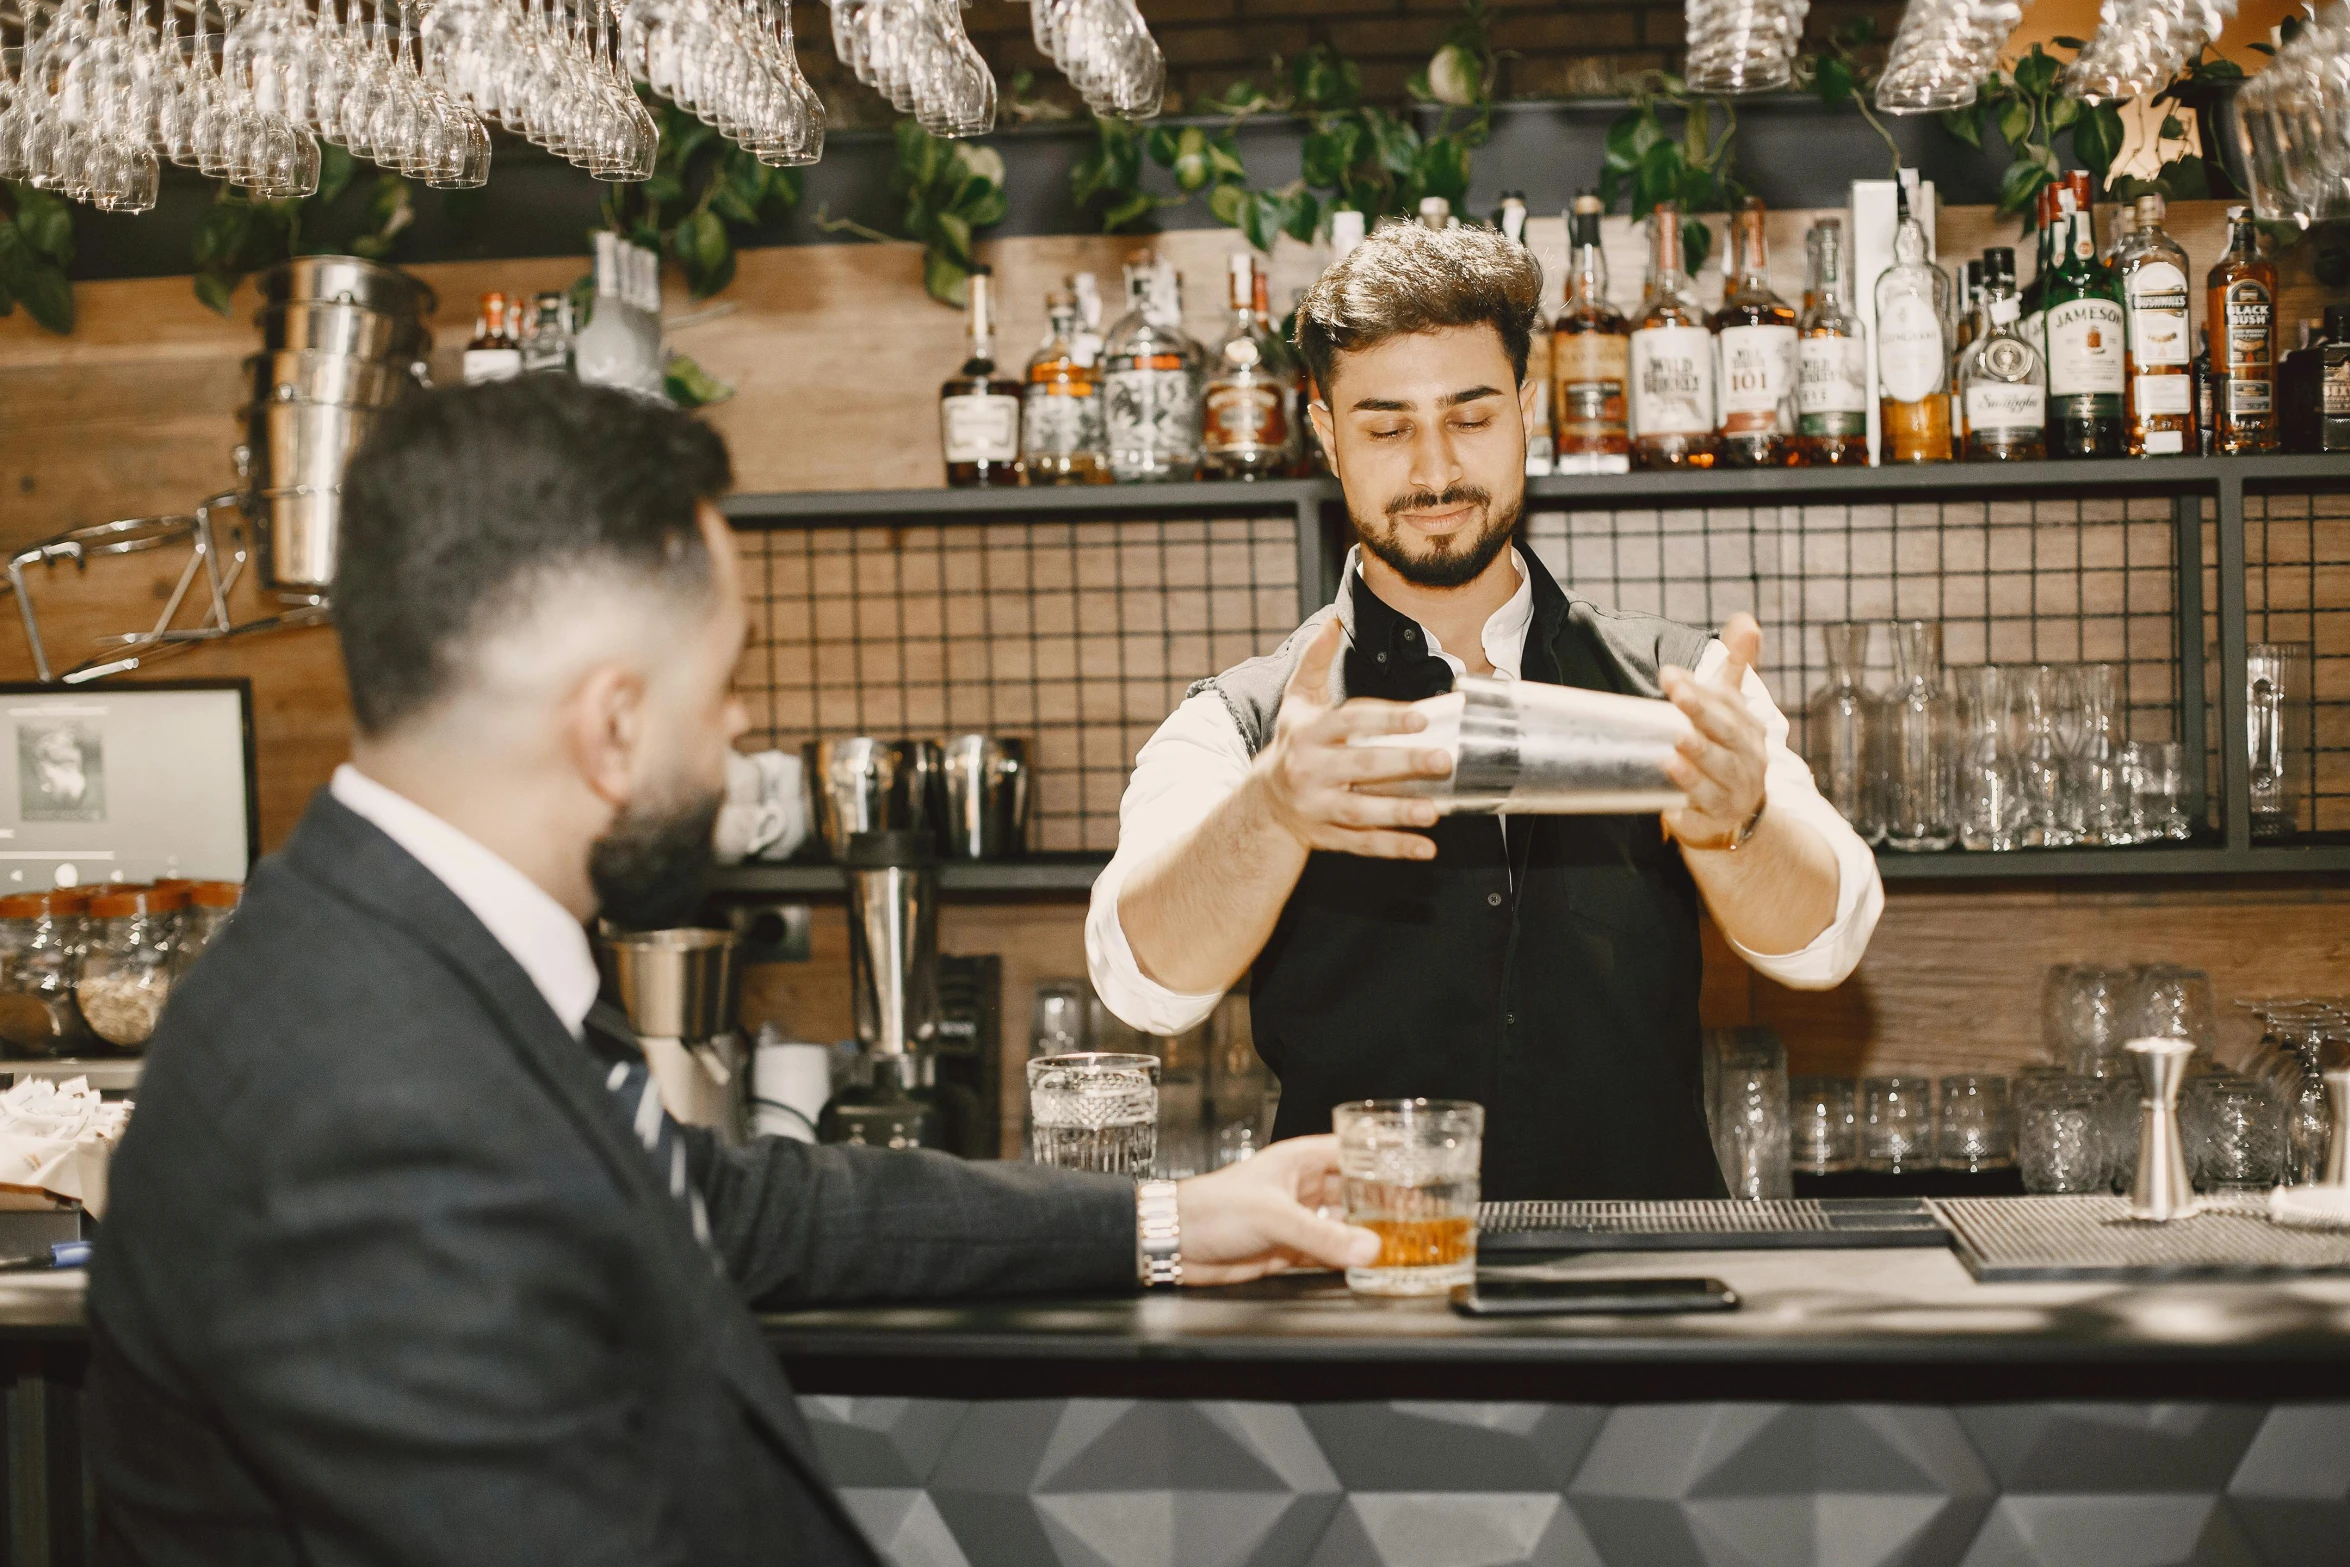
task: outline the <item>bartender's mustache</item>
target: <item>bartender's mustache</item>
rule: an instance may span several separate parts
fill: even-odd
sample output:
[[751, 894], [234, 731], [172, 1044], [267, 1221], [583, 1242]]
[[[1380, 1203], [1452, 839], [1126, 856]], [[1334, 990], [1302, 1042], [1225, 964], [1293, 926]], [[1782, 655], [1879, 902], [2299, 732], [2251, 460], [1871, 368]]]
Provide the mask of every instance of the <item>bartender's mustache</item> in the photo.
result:
[[1384, 506], [1385, 515], [1391, 520], [1404, 513], [1445, 510], [1466, 504], [1474, 504], [1489, 511], [1491, 504], [1491, 492], [1481, 486], [1458, 483], [1449, 486], [1440, 493], [1424, 489], [1405, 493], [1392, 498]]

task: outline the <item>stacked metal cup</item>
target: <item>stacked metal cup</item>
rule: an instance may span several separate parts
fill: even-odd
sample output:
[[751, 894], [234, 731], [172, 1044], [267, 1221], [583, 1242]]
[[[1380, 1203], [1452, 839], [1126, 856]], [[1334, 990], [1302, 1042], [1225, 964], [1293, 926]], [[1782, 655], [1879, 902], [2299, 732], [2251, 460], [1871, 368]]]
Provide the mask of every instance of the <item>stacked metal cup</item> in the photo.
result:
[[1789, 86], [1810, 0], [1685, 0], [1686, 57], [1683, 77], [1692, 92], [1719, 95], [1741, 95], [1775, 90]]
[[281, 594], [323, 594], [332, 581], [343, 469], [381, 410], [422, 382], [422, 362], [431, 342], [422, 321], [435, 306], [431, 289], [395, 269], [355, 257], [315, 256], [289, 260], [261, 277], [263, 351], [246, 361], [253, 395], [247, 407], [246, 510], [259, 526], [263, 583]]

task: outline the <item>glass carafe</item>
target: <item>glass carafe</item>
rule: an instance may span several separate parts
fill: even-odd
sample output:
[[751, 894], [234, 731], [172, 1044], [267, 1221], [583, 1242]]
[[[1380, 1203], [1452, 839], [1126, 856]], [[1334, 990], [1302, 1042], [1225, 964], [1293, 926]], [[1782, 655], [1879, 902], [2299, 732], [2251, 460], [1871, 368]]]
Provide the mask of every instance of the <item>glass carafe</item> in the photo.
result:
[[2078, 664], [2066, 671], [2072, 694], [2067, 706], [2071, 721], [2072, 747], [2068, 782], [2072, 797], [2067, 809], [2083, 843], [2103, 845], [2128, 843], [2129, 802], [2122, 766], [2124, 716], [2121, 707], [2119, 672], [2111, 664]]
[[1950, 701], [1942, 686], [1942, 628], [1936, 622], [1908, 621], [1894, 623], [1894, 683], [1883, 704], [1886, 844], [1897, 851], [1926, 852], [1948, 849], [1958, 839], [1952, 785], [1952, 718]]
[[1960, 845], [1974, 851], [2004, 851], [2023, 847], [2028, 819], [2014, 719], [2016, 683], [2000, 665], [1978, 665], [1955, 670], [1956, 758], [1954, 783]]
[[2067, 823], [2066, 752], [2061, 715], [2064, 707], [2064, 691], [2059, 669], [2050, 665], [2030, 665], [2014, 670], [2020, 731], [2018, 768], [2027, 819], [2024, 841], [2034, 847], [2064, 847], [2078, 842], [2078, 833]]
[[2252, 836], [2263, 839], [2290, 837], [2299, 830], [2301, 796], [2307, 788], [2310, 757], [2312, 646], [2308, 643], [2254, 643], [2247, 648], [2247, 714]]
[[1879, 721], [1879, 701], [1863, 684], [1870, 625], [1866, 622], [1842, 622], [1823, 626], [1828, 682], [1811, 697], [1808, 707], [1807, 737], [1810, 765], [1819, 791], [1871, 846], [1883, 842], [1885, 831], [1877, 775], [1870, 757]]

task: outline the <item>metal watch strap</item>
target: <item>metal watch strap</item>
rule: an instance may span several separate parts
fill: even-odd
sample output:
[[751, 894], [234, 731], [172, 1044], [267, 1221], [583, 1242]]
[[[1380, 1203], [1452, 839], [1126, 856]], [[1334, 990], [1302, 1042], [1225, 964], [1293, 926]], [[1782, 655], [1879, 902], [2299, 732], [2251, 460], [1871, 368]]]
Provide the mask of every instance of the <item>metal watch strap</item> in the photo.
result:
[[1683, 842], [1684, 848], [1710, 852], [1735, 852], [1751, 840], [1767, 807], [1767, 795], [1751, 815], [1725, 838], [1709, 842]]
[[1169, 1180], [1144, 1180], [1137, 1185], [1137, 1274], [1139, 1283], [1146, 1288], [1180, 1285], [1182, 1275], [1177, 1184]]

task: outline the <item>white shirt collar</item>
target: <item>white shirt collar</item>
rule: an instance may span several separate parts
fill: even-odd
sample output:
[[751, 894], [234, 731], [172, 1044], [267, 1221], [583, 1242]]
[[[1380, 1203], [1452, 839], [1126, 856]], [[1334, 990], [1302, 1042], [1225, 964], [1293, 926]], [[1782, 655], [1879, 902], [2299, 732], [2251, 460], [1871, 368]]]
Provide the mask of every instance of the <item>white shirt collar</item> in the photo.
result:
[[[1509, 557], [1518, 574], [1517, 591], [1489, 617], [1480, 634], [1484, 656], [1499, 677], [1515, 679], [1521, 675], [1525, 640], [1531, 623], [1532, 607], [1531, 575], [1519, 550], [1513, 545]], [[1360, 545], [1351, 546], [1343, 566], [1337, 600], [1339, 614], [1351, 634], [1354, 622], [1352, 587], [1359, 571]], [[1445, 660], [1457, 677], [1466, 673], [1466, 661], [1444, 650], [1432, 629], [1422, 626], [1427, 651]]]
[[432, 813], [345, 762], [333, 774], [329, 790], [336, 800], [383, 831], [453, 892], [518, 963], [567, 1029], [578, 1038], [601, 985], [586, 930], [554, 898], [505, 860]]

